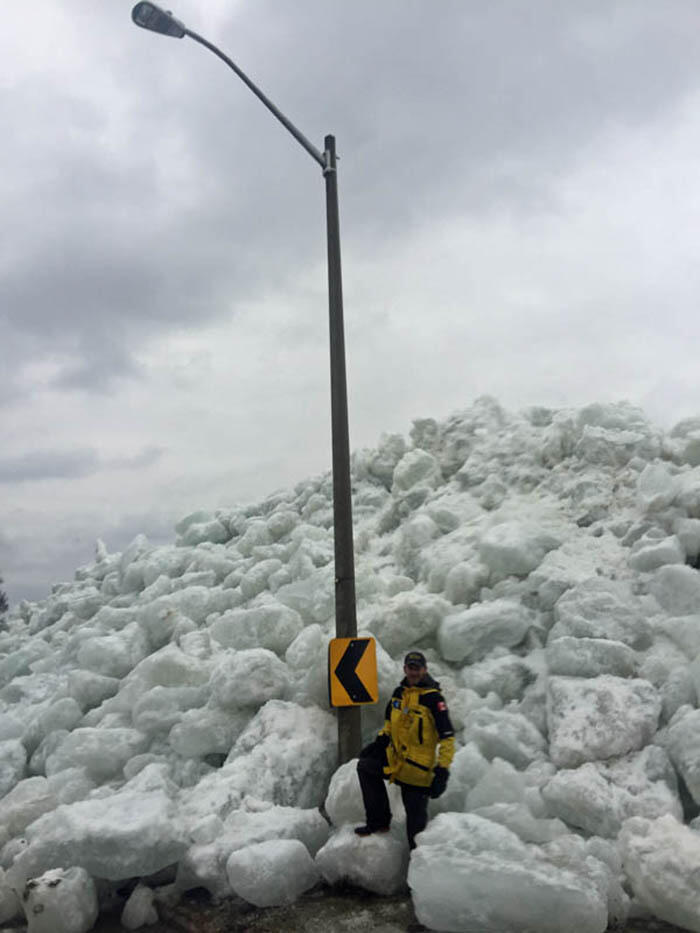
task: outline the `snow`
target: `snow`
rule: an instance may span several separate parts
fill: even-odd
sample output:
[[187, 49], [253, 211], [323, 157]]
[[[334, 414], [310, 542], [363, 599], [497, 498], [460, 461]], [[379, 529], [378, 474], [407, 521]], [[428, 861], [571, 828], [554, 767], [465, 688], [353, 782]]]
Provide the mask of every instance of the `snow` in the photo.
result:
[[12, 790], [0, 800], [0, 825], [12, 836], [21, 835], [28, 825], [43, 814], [56, 808], [58, 800], [52, 790], [48, 780], [41, 775], [24, 779], [15, 785]]
[[51, 653], [51, 647], [42, 640], [35, 639], [14, 651], [12, 651], [0, 660], [0, 686], [5, 686], [18, 676], [29, 673], [33, 663]]
[[473, 810], [501, 803], [521, 803], [525, 797], [525, 777], [512, 764], [499, 758], [495, 758], [490, 765], [485, 768], [476, 782], [466, 794], [464, 809]]
[[286, 667], [273, 652], [263, 648], [252, 648], [247, 650], [222, 652], [213, 670], [210, 682], [213, 702], [223, 710], [232, 710], [249, 707], [258, 708], [269, 700], [284, 698], [288, 690], [289, 679]]
[[[429, 806], [429, 812], [455, 811], [459, 812], [465, 810], [467, 793], [475, 786], [489, 769], [489, 762], [483, 757], [474, 743], [469, 743], [457, 749], [450, 770], [450, 775], [446, 792], [439, 798], [432, 801]], [[396, 811], [392, 801], [392, 811], [396, 820]]]
[[319, 881], [319, 873], [306, 847], [299, 840], [275, 839], [248, 846], [232, 853], [226, 863], [226, 872], [233, 892], [259, 907], [278, 906], [292, 903], [302, 894]]
[[548, 683], [547, 712], [551, 759], [558, 767], [574, 767], [586, 761], [608, 758], [641, 748], [649, 742], [656, 731], [661, 707], [661, 700], [656, 690], [648, 681], [640, 679], [624, 679], [608, 675], [602, 675], [591, 679], [551, 676]]
[[226, 763], [233, 772], [246, 775], [246, 783], [251, 792], [279, 804], [303, 808], [321, 805], [335, 764], [335, 743], [337, 736], [334, 719], [327, 713], [315, 707], [302, 707], [292, 703], [272, 699], [258, 713], [233, 746]]
[[680, 564], [684, 563], [686, 555], [680, 541], [676, 535], [668, 536], [663, 538], [649, 537], [645, 535], [632, 545], [629, 560], [630, 567], [642, 573], [653, 571], [665, 565]]
[[148, 743], [147, 737], [136, 729], [108, 728], [76, 728], [73, 732], [65, 735], [55, 750], [47, 756], [45, 764], [46, 775], [50, 776], [71, 767], [83, 767], [90, 778], [98, 782], [103, 782], [121, 774], [123, 767], [132, 757], [146, 750]]
[[696, 518], [678, 518], [673, 524], [673, 529], [687, 557], [695, 560], [700, 552], [700, 520]]
[[[50, 790], [55, 796], [58, 802], [68, 804], [85, 798], [94, 790], [96, 785], [88, 776], [84, 768], [68, 768], [48, 777], [48, 785]], [[128, 780], [127, 770], [130, 764], [138, 759], [131, 759], [131, 762], [126, 765], [124, 770], [125, 776]]]
[[131, 893], [123, 909], [120, 920], [122, 926], [130, 930], [135, 930], [147, 925], [155, 924], [159, 918], [153, 902], [153, 891], [145, 885], [138, 884]]
[[616, 838], [625, 820], [633, 816], [657, 817], [668, 813], [681, 820], [683, 813], [677, 787], [675, 773], [665, 752], [657, 746], [648, 746], [641, 752], [605, 762], [586, 763], [575, 769], [560, 770], [542, 787], [542, 795], [550, 814], [563, 820], [569, 825], [596, 836]]
[[[13, 607], [0, 631], [0, 920], [15, 919], [28, 881], [51, 917], [50, 900], [72, 889], [122, 885], [132, 892], [123, 914], [127, 929], [151, 923], [160, 893], [156, 871], [175, 879], [173, 897], [200, 885], [219, 898], [238, 894], [254, 903], [288, 903], [321, 878], [332, 884], [345, 880], [383, 895], [403, 890], [408, 877], [419, 918], [440, 930], [598, 930], [625, 919], [629, 904], [619, 880], [634, 894], [636, 908], [700, 932], [695, 870], [698, 829], [684, 825], [700, 801], [700, 571], [700, 419], [689, 419], [665, 435], [628, 403], [590, 405], [578, 411], [537, 409], [512, 414], [484, 397], [446, 420], [418, 419], [409, 436], [382, 436], [377, 449], [356, 451], [352, 457], [358, 631], [376, 638], [380, 702], [363, 710], [363, 742], [372, 741], [408, 649], [422, 650], [446, 697], [456, 732], [456, 751], [446, 792], [429, 804], [430, 821], [409, 861], [400, 791], [391, 785], [392, 832], [360, 839], [352, 829], [365, 820], [354, 760], [337, 768], [337, 723], [327, 699], [327, 650], [334, 631], [334, 558], [331, 477], [319, 476], [247, 505], [193, 512], [177, 524], [175, 544], [155, 547], [141, 534], [120, 554], [99, 541], [94, 560], [41, 601]], [[62, 880], [52, 887], [40, 877], [57, 870]]]
[[120, 682], [118, 678], [101, 675], [78, 669], [69, 672], [67, 689], [70, 695], [78, 704], [84, 712], [98, 706], [106, 699], [114, 695], [119, 688]]
[[213, 813], [223, 819], [240, 806], [245, 796], [250, 795], [275, 804], [303, 809], [318, 806], [322, 803], [335, 765], [337, 740], [335, 722], [329, 714], [315, 707], [302, 707], [287, 701], [271, 700], [260, 709], [236, 741], [222, 767], [205, 774], [194, 786], [183, 789], [179, 797], [180, 812], [190, 823]]
[[298, 612], [306, 624], [327, 622], [333, 614], [334, 597], [333, 582], [332, 576], [323, 570], [313, 570], [313, 562], [309, 557], [309, 565], [299, 567], [299, 574], [302, 578], [281, 586], [275, 593], [277, 600], [286, 606]]
[[131, 671], [134, 666], [148, 654], [148, 640], [138, 623], [134, 621], [118, 634], [96, 636], [82, 641], [77, 656], [77, 661], [81, 668], [106, 677], [122, 678]]
[[20, 900], [18, 896], [7, 881], [4, 870], [0, 867], [0, 924], [5, 924], [22, 915], [22, 910]]
[[461, 670], [461, 682], [468, 688], [472, 689], [482, 696], [486, 696], [490, 693], [495, 693], [505, 702], [521, 699], [524, 691], [537, 677], [537, 664], [533, 661], [506, 654], [507, 655], [472, 664]]
[[596, 577], [591, 578], [569, 589], [556, 603], [554, 609], [555, 623], [550, 632], [550, 640], [564, 636], [581, 638], [608, 639], [621, 642], [636, 650], [647, 648], [652, 642], [651, 626], [646, 616], [646, 609], [633, 594], [630, 584]]
[[[224, 647], [239, 649], [262, 647], [283, 655], [297, 636], [301, 633], [304, 627], [303, 621], [299, 613], [276, 601], [251, 609], [234, 609], [219, 616], [213, 623], [210, 629], [212, 636]], [[241, 586], [243, 592], [243, 580]]]
[[212, 815], [191, 822], [189, 834], [193, 842], [178, 865], [177, 886], [181, 891], [202, 886], [218, 897], [230, 895], [231, 889], [226, 870], [227, 860], [233, 851], [270, 840], [289, 839], [301, 842], [312, 857], [328, 839], [329, 826], [317, 809], [278, 806], [248, 795], [241, 802], [240, 808], [233, 810], [224, 821]]
[[47, 735], [58, 730], [71, 730], [79, 723], [83, 716], [83, 712], [79, 704], [73, 698], [67, 697], [48, 704], [30, 724], [22, 735], [24, 746], [30, 751], [34, 750]]
[[654, 820], [634, 818], [625, 823], [620, 838], [620, 848], [624, 870], [636, 898], [658, 918], [691, 931], [700, 931], [700, 890], [697, 883], [697, 873], [700, 856], [700, 834], [684, 826], [669, 814]]
[[647, 464], [639, 475], [637, 491], [638, 501], [642, 512], [660, 511], [671, 505], [678, 493], [678, 484], [675, 477], [669, 471], [666, 465], [658, 462]]
[[27, 933], [87, 933], [93, 926], [98, 914], [98, 902], [94, 881], [83, 868], [73, 867], [65, 869], [53, 869], [33, 879], [27, 883], [22, 899], [22, 906], [27, 918]]
[[480, 558], [490, 571], [492, 579], [502, 579], [511, 575], [526, 576], [538, 567], [547, 552], [559, 546], [560, 539], [540, 528], [516, 522], [505, 522], [488, 529], [481, 539], [479, 549]]
[[366, 837], [359, 837], [351, 826], [342, 826], [316, 854], [316, 866], [327, 883], [348, 882], [377, 894], [390, 895], [398, 892], [405, 886], [408, 857], [408, 846], [404, 832], [392, 824], [392, 831], [385, 834], [376, 834]]
[[662, 608], [667, 611], [670, 615], [681, 616], [694, 613], [700, 603], [700, 575], [694, 570], [687, 566], [670, 565], [661, 567], [657, 570], [649, 584], [649, 591], [656, 599]]
[[441, 655], [447, 660], [457, 662], [480, 660], [499, 647], [513, 647], [522, 641], [531, 623], [530, 615], [520, 604], [510, 600], [502, 599], [481, 605], [476, 605], [466, 610], [448, 615], [441, 624], [438, 639]]
[[400, 593], [385, 601], [370, 616], [367, 626], [368, 630], [378, 638], [385, 650], [394, 656], [404, 654], [410, 647], [434, 636], [441, 621], [450, 610], [450, 605], [438, 595], [409, 592]]
[[30, 879], [53, 867], [69, 867], [78, 865], [97, 878], [116, 880], [149, 875], [177, 861], [185, 851], [185, 838], [174, 803], [163, 791], [141, 792], [122, 792], [60, 806], [55, 810], [45, 814], [30, 825], [26, 832], [27, 845], [16, 857], [10, 871], [15, 887], [21, 887]]
[[435, 458], [425, 450], [419, 449], [414, 449], [407, 452], [397, 464], [393, 471], [392, 482], [392, 490], [395, 494], [405, 492], [418, 485], [434, 488], [442, 482], [442, 477], [439, 466]]
[[4, 715], [0, 714], [0, 743], [12, 739], [21, 738], [24, 731], [24, 726], [22, 721], [18, 718], [12, 715], [6, 714]]
[[475, 815], [500, 824], [506, 827], [517, 835], [523, 842], [538, 843], [546, 843], [564, 835], [568, 835], [570, 830], [564, 822], [558, 819], [536, 818], [527, 804], [501, 802], [477, 808], [473, 811]]
[[226, 711], [213, 708], [197, 708], [185, 712], [172, 727], [168, 735], [168, 743], [177, 754], [186, 759], [201, 757], [213, 754], [227, 754], [238, 737], [253, 716], [250, 711]]
[[694, 800], [700, 803], [700, 710], [691, 710], [685, 707], [679, 711], [670, 724], [666, 740], [666, 745], [669, 755], [679, 774], [683, 779]]
[[194, 710], [199, 711], [207, 699], [207, 691], [200, 687], [170, 687], [156, 686], [141, 695], [132, 708], [132, 721], [137, 731], [150, 736], [170, 729], [180, 722], [186, 713]]
[[[352, 759], [339, 767], [334, 773], [330, 781], [324, 807], [333, 827], [338, 828], [346, 824], [358, 825], [365, 822], [365, 814], [357, 771], [357, 759]], [[387, 788], [394, 823], [398, 820], [402, 822], [405, 818], [400, 790], [397, 785], [389, 784]]]
[[469, 718], [469, 722], [462, 733], [465, 742], [474, 742], [486, 759], [492, 760], [497, 757], [505, 760], [522, 770], [526, 769], [532, 762], [545, 757], [546, 741], [537, 728], [522, 714], [508, 710], [494, 710], [483, 708], [475, 711]]
[[525, 844], [506, 827], [472, 814], [440, 814], [417, 839], [418, 845], [411, 858], [408, 876], [418, 920], [429, 928], [460, 933], [514, 933], [536, 930], [540, 933], [603, 933], [608, 924], [607, 884], [609, 871], [598, 859], [572, 859], [572, 864], [562, 868], [539, 847]]
[[20, 739], [9, 739], [0, 743], [0, 798], [8, 793], [24, 775], [27, 758], [27, 752]]
[[621, 677], [633, 677], [637, 671], [638, 661], [636, 653], [622, 642], [599, 638], [574, 638], [567, 635], [548, 641], [546, 652], [547, 666], [550, 674], [581, 677], [596, 677], [602, 674], [610, 674]]

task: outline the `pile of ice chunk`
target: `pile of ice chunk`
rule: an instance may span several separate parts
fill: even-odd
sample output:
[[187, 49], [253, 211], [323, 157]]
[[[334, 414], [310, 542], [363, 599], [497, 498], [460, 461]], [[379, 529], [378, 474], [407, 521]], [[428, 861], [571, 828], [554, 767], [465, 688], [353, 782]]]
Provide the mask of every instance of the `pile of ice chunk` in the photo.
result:
[[602, 933], [610, 924], [624, 923], [628, 914], [629, 900], [619, 881], [619, 859], [614, 847], [594, 838], [587, 840], [567, 834], [540, 845], [526, 843], [512, 830], [475, 814], [440, 814], [422, 835], [420, 845], [411, 859], [409, 878], [418, 917], [431, 928], [472, 933], [479, 931], [522, 931], [535, 930], [553, 933], [563, 930], [582, 930], [588, 933]]
[[700, 419], [688, 419], [665, 435], [628, 404], [594, 404], [577, 411], [536, 408], [512, 415], [486, 397], [443, 422], [416, 420], [409, 437], [383, 436], [376, 450], [356, 451], [352, 461], [359, 631], [377, 639], [380, 703], [363, 711], [364, 741], [378, 729], [407, 649], [423, 650], [448, 702], [458, 738], [447, 791], [430, 805], [431, 821], [409, 853], [399, 789], [389, 788], [394, 819], [389, 833], [360, 839], [351, 829], [365, 818], [354, 761], [337, 768], [335, 716], [327, 701], [327, 649], [335, 628], [331, 477], [315, 477], [256, 503], [194, 513], [177, 524], [175, 546], [153, 548], [143, 534], [115, 555], [98, 541], [95, 560], [39, 603], [25, 602], [9, 611], [0, 630], [0, 923], [27, 920], [30, 931], [89, 930], [101, 905], [120, 903], [123, 926], [132, 930], [156, 921], [158, 904], [201, 886], [217, 897], [237, 895], [257, 905], [288, 904], [316, 885], [345, 881], [386, 896], [410, 887], [419, 919], [431, 930], [600, 932], [635, 911], [700, 932], [697, 868], [700, 860]]

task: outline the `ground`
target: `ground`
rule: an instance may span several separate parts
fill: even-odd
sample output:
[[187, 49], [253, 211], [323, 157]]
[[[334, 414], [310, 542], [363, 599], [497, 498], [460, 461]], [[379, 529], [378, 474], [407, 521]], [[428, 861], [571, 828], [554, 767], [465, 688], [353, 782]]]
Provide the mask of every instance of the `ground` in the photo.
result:
[[[202, 892], [193, 892], [173, 908], [161, 911], [161, 923], [142, 929], [151, 933], [412, 933], [426, 929], [416, 919], [409, 895], [381, 897], [350, 887], [339, 889], [320, 888], [287, 907], [260, 909], [252, 907], [239, 899], [234, 898], [215, 904]], [[630, 921], [623, 933], [686, 933], [678, 928], [656, 921]], [[95, 933], [125, 933], [116, 918], [105, 918], [95, 927]]]
[[[408, 894], [382, 898], [354, 888], [331, 888], [321, 887], [289, 906], [263, 909], [256, 908], [235, 897], [215, 904], [204, 891], [193, 891], [172, 908], [160, 908], [160, 921], [154, 925], [140, 928], [146, 933], [415, 933], [426, 930], [416, 919], [411, 900]], [[687, 933], [677, 927], [653, 921], [631, 921], [621, 933]], [[119, 912], [111, 916], [101, 915], [93, 933], [128, 933], [119, 922]], [[3, 933], [24, 933], [26, 926], [0, 927]]]
[[[149, 933], [283, 933], [376, 933], [402, 933], [425, 930], [416, 920], [410, 896], [381, 897], [356, 889], [335, 889], [319, 888], [289, 906], [263, 909], [255, 908], [236, 898], [228, 899], [218, 904], [213, 903], [203, 893], [195, 892], [170, 909], [161, 909], [161, 923], [143, 929]], [[124, 928], [120, 925], [117, 918], [105, 918], [95, 927], [95, 933], [123, 933]]]

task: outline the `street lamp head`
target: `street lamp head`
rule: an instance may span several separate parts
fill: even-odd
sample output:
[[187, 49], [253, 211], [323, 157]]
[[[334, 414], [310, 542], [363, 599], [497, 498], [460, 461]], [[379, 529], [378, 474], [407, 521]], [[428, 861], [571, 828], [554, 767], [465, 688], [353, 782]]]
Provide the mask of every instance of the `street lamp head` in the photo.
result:
[[132, 11], [132, 19], [135, 24], [141, 27], [164, 35], [181, 38], [186, 35], [186, 30], [183, 24], [173, 16], [169, 11], [165, 11], [153, 3], [143, 1], [135, 5]]

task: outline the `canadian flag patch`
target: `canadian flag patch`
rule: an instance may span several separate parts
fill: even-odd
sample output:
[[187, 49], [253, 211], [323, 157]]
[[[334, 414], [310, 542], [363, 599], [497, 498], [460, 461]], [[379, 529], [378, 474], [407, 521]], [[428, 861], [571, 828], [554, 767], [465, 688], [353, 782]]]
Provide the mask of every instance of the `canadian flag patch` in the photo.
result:
[[441, 700], [441, 701], [438, 702], [437, 707], [438, 711], [446, 711], [447, 707], [445, 702]]

